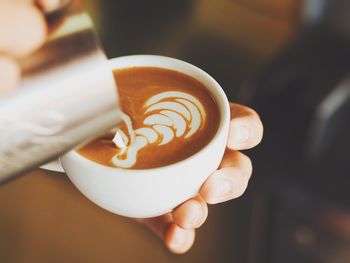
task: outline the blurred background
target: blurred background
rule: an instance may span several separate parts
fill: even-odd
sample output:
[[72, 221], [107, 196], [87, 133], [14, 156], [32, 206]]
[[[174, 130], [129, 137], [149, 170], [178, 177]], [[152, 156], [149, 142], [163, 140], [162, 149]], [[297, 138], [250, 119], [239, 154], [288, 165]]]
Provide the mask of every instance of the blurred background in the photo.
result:
[[150, 231], [126, 218], [110, 214], [91, 203], [76, 190], [65, 176], [57, 173], [38, 170], [0, 188], [0, 262], [229, 262], [252, 263], [345, 263], [350, 262], [350, 143], [350, 30], [350, 2], [346, 0], [169, 0], [86, 0], [85, 4], [96, 25], [103, 46], [109, 58], [131, 54], [157, 54], [170, 56], [185, 60], [202, 68], [214, 77], [224, 88], [231, 101], [247, 104], [258, 111], [265, 125], [265, 139], [258, 148], [246, 153], [253, 158], [254, 174], [246, 194], [237, 200], [210, 207], [208, 221], [198, 230], [196, 244], [187, 254], [179, 256], [170, 254]]

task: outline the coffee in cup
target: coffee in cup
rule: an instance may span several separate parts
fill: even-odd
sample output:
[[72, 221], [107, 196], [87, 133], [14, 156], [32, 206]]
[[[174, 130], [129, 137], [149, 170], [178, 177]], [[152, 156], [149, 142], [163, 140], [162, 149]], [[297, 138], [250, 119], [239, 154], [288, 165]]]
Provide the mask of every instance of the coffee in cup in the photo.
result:
[[199, 81], [185, 74], [172, 70], [154, 67], [131, 67], [113, 71], [117, 83], [122, 111], [123, 122], [118, 131], [114, 130], [107, 134], [90, 142], [78, 149], [79, 154], [95, 162], [113, 167], [139, 169], [145, 169], [165, 166], [185, 159], [194, 154], [207, 145], [214, 136], [218, 128], [220, 121], [219, 109], [213, 97], [206, 87]]

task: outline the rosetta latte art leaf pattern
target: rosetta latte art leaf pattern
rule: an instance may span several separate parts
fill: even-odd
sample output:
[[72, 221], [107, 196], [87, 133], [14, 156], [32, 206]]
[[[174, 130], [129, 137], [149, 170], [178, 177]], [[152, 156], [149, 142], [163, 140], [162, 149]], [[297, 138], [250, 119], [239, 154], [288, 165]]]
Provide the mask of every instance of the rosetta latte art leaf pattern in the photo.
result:
[[[144, 105], [145, 111], [144, 110], [145, 117], [143, 121], [144, 127], [134, 130], [131, 119], [127, 114], [122, 114], [122, 118], [126, 125], [128, 133], [128, 136], [121, 130], [116, 131], [118, 134], [113, 141], [120, 150], [112, 159], [112, 162], [115, 166], [123, 168], [129, 168], [136, 164], [138, 152], [145, 147], [152, 144], [160, 145], [164, 145], [169, 143], [176, 138], [181, 138], [188, 139], [197, 132], [204, 123], [206, 116], [206, 112], [198, 99], [188, 93], [176, 91], [169, 91], [157, 94], [146, 101]], [[125, 145], [121, 145], [119, 138], [121, 136]]]

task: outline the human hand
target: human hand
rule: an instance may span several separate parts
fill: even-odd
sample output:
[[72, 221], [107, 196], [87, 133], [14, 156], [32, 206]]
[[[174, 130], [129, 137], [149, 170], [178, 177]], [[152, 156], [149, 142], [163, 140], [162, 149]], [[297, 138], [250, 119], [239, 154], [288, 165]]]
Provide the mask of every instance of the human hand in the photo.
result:
[[238, 104], [230, 103], [231, 114], [231, 118], [229, 134], [226, 150], [218, 170], [213, 173], [204, 183], [201, 188], [199, 194], [195, 197], [186, 201], [180, 205], [171, 213], [166, 214], [159, 217], [135, 220], [142, 223], [148, 227], [163, 240], [166, 247], [171, 251], [178, 254], [184, 253], [190, 249], [194, 242], [195, 236], [195, 229], [201, 226], [206, 220], [208, 213], [208, 208], [207, 204], [216, 204], [237, 198], [243, 194], [246, 189], [250, 177], [252, 172], [252, 165], [250, 159], [245, 155], [238, 151], [252, 148], [261, 142], [263, 131], [263, 125], [257, 113], [253, 110], [247, 107]]
[[47, 25], [43, 14], [39, 9], [53, 9], [54, 7], [59, 5], [59, 0], [4, 0], [0, 0], [0, 97], [9, 93], [19, 84], [21, 74], [19, 65], [16, 63], [16, 59], [26, 56], [42, 45], [46, 39], [47, 35]]

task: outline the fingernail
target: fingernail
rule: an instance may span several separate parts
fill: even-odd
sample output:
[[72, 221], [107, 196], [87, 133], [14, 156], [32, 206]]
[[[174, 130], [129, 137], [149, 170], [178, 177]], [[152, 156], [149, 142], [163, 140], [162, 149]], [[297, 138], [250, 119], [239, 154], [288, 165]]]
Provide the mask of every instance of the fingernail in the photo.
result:
[[171, 245], [174, 249], [181, 248], [185, 245], [186, 241], [186, 238], [185, 231], [179, 228], [175, 231]]
[[200, 220], [203, 216], [203, 210], [201, 205], [196, 201], [194, 201], [190, 210], [189, 217], [189, 222], [190, 226], [188, 227], [194, 227], [198, 224]]
[[229, 179], [223, 178], [219, 178], [217, 181], [217, 198], [218, 202], [222, 201], [223, 199], [227, 199], [231, 195], [233, 188], [232, 181]]
[[232, 132], [233, 137], [233, 141], [236, 145], [240, 145], [245, 143], [247, 142], [249, 138], [250, 132], [248, 127], [244, 125], [239, 125], [241, 126], [237, 126]]

